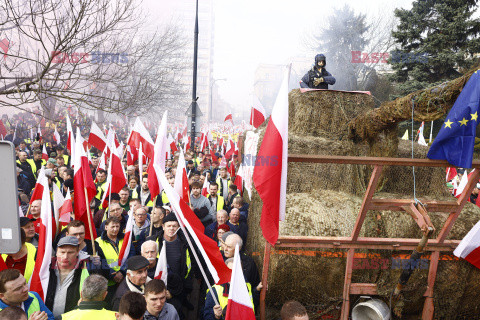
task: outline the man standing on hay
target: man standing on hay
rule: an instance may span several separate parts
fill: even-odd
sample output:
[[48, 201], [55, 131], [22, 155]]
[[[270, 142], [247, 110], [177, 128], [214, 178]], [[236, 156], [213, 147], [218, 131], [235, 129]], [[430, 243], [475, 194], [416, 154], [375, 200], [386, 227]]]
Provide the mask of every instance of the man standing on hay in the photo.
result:
[[317, 54], [315, 57], [315, 63], [312, 67], [304, 76], [300, 81], [300, 85], [302, 88], [321, 89], [328, 89], [328, 85], [335, 85], [336, 79], [325, 69], [326, 63], [326, 59], [325, 55], [321, 54]]

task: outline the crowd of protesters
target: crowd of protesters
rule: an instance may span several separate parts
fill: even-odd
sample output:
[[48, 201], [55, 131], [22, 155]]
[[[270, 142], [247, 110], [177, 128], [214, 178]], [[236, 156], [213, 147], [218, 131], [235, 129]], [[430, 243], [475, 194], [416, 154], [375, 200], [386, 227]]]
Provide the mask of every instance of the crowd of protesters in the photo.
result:
[[[9, 133], [3, 138], [16, 144], [18, 199], [24, 216], [20, 218], [22, 247], [18, 253], [1, 255], [8, 269], [0, 271], [0, 318], [6, 314], [25, 315], [10, 319], [115, 319], [129, 312], [129, 319], [221, 319], [225, 317], [230, 284], [216, 285], [211, 281], [213, 294], [208, 292], [207, 285], [164, 192], [151, 199], [145, 165], [141, 169], [137, 163], [128, 166], [125, 158], [122, 162], [128, 182], [120, 192], [109, 195], [109, 206], [103, 209], [101, 201], [106, 191], [107, 170], [98, 168], [100, 155], [95, 148], [89, 149], [91, 159], [90, 168], [92, 176], [96, 183], [97, 194], [89, 205], [98, 237], [94, 242], [85, 240], [86, 226], [82, 221], [74, 220], [74, 213], [53, 242], [53, 253], [48, 288], [44, 300], [37, 292], [29, 291], [29, 282], [34, 268], [38, 245], [42, 199], [30, 202], [39, 170], [43, 165], [50, 186], [57, 185], [64, 195], [75, 192], [73, 178], [72, 159], [66, 147], [52, 139], [54, 129], [65, 143], [67, 136], [64, 117], [54, 123], [26, 113], [11, 119], [3, 117], [2, 122]], [[189, 205], [205, 227], [205, 234], [216, 242], [227, 266], [231, 269], [236, 246], [240, 247], [243, 272], [254, 307], [257, 312], [262, 285], [256, 264], [244, 248], [248, 235], [248, 205], [241, 192], [233, 182], [235, 178], [222, 160], [221, 148], [216, 148], [214, 160], [211, 152], [201, 152], [198, 146], [185, 152], [185, 163], [190, 191]], [[129, 214], [134, 218], [132, 243], [126, 264], [117, 266]], [[160, 251], [165, 245], [168, 270], [167, 286], [162, 280], [153, 279]], [[170, 184], [174, 184], [179, 157], [177, 151], [166, 161], [165, 174]], [[90, 117], [72, 117], [73, 126], [80, 126], [83, 137], [88, 137]], [[119, 126], [116, 130], [118, 140], [127, 143], [128, 131]], [[208, 195], [201, 195], [206, 179], [208, 183]], [[42, 146], [46, 147], [48, 158], [42, 157]], [[131, 313], [124, 305], [129, 305], [138, 312]], [[233, 154], [232, 161], [238, 165], [237, 156]], [[37, 129], [39, 122], [42, 128], [37, 135]], [[213, 279], [206, 268], [207, 278]]]

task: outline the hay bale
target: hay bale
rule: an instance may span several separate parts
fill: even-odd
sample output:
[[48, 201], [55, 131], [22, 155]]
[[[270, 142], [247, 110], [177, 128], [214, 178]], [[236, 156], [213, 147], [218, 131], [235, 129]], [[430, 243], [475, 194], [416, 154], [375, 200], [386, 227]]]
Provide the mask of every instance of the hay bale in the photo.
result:
[[[300, 249], [275, 250], [271, 257], [267, 303], [272, 307], [278, 308], [287, 300], [294, 298], [309, 306], [314, 305], [325, 308], [342, 300], [342, 295], [346, 258], [346, 250], [309, 250], [304, 255]], [[328, 190], [320, 190], [313, 193], [287, 193], [287, 205], [286, 220], [280, 224], [280, 235], [325, 236], [349, 236], [353, 227], [363, 199], [344, 192], [332, 192]], [[480, 288], [480, 271], [469, 264], [457, 261], [440, 260], [435, 290], [436, 316], [452, 317], [459, 312], [465, 314], [471, 312], [477, 292]], [[403, 212], [379, 211], [369, 211], [360, 236], [400, 238], [421, 238], [421, 232], [411, 217]], [[357, 250], [356, 253], [375, 254], [388, 261], [388, 269], [377, 268], [361, 270], [354, 270], [352, 282], [377, 283], [380, 296], [387, 301], [401, 274], [400, 264], [394, 262], [396, 254], [410, 254], [411, 252], [394, 252], [386, 250]], [[408, 298], [403, 309], [404, 316], [417, 314], [422, 311], [428, 275], [428, 260], [421, 263], [421, 269], [414, 272], [404, 291]], [[250, 234], [247, 246], [257, 259], [257, 264], [261, 266], [264, 243], [258, 223], [260, 206], [257, 198], [253, 198], [249, 216], [249, 228], [256, 230]], [[480, 218], [480, 208], [468, 203], [462, 214], [462, 218], [455, 224], [448, 238], [461, 239]], [[443, 213], [430, 212], [432, 222], [437, 229], [432, 238], [436, 237], [447, 216]], [[381, 197], [400, 198], [402, 195], [381, 193]]]
[[[372, 169], [372, 166], [298, 163], [288, 163], [286, 221], [280, 224], [280, 235], [327, 236], [348, 236], [352, 231]], [[390, 126], [367, 142], [356, 144], [344, 138], [343, 133], [350, 118], [374, 107], [370, 96], [326, 91], [319, 91], [302, 94], [296, 89], [289, 94], [289, 153], [352, 156], [379, 156], [411, 158], [411, 143], [398, 140], [395, 126]], [[278, 308], [287, 300], [294, 298], [309, 306], [317, 306], [324, 309], [342, 302], [346, 250], [310, 250], [306, 256], [298, 250], [274, 251], [271, 261], [267, 302], [270, 308]], [[475, 299], [480, 286], [480, 271], [465, 262], [442, 260], [439, 264], [435, 294], [436, 317], [452, 318], [458, 314], [467, 314], [476, 308]], [[421, 232], [411, 217], [403, 212], [379, 212], [369, 211], [361, 231], [361, 236], [400, 238], [421, 238]], [[383, 175], [375, 196], [383, 198], [413, 198], [413, 176], [411, 167], [384, 167]], [[445, 171], [441, 168], [415, 168], [416, 196], [438, 200], [453, 200], [445, 188]], [[249, 211], [249, 235], [246, 250], [253, 254], [261, 271], [265, 243], [259, 226], [262, 202], [254, 189]], [[398, 281], [401, 269], [392, 269], [390, 264], [388, 269], [355, 270], [351, 281], [377, 283], [380, 296], [387, 299]], [[420, 313], [422, 308], [429, 269], [415, 270], [405, 290], [409, 298], [403, 310], [404, 315]], [[462, 239], [480, 218], [480, 208], [468, 203], [449, 234], [448, 239]], [[396, 254], [410, 254], [410, 252], [401, 252], [366, 250], [356, 250], [361, 253], [377, 255], [392, 262]], [[448, 214], [429, 212], [437, 235]], [[414, 158], [425, 158], [428, 148], [414, 144]], [[265, 126], [258, 129], [262, 141]]]
[[301, 93], [299, 89], [294, 89], [289, 94], [289, 131], [293, 134], [337, 138], [347, 133], [347, 125], [349, 121], [353, 120], [356, 116], [374, 108], [374, 101], [371, 95], [359, 93], [334, 91], [313, 91]]

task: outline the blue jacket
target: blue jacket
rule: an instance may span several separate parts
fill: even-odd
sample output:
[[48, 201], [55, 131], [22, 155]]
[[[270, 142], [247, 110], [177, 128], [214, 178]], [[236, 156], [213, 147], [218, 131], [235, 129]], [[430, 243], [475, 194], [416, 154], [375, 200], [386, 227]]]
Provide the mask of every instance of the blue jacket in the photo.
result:
[[[54, 318], [53, 314], [46, 306], [43, 301], [37, 293], [35, 292], [29, 291], [29, 296], [25, 302], [24, 300], [24, 307], [26, 311], [27, 309], [27, 317], [29, 318], [33, 312], [38, 311], [44, 311], [48, 315], [48, 319], [50, 320], [54, 320]], [[29, 310], [31, 305], [35, 298], [38, 302], [39, 308], [39, 310]], [[9, 307], [7, 304], [5, 304], [0, 298], [0, 310]]]

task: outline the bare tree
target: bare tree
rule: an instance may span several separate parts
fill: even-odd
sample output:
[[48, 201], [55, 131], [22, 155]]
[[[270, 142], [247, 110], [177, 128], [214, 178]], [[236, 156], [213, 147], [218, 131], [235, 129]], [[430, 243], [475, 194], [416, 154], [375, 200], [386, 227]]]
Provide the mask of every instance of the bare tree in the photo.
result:
[[150, 34], [142, 33], [142, 13], [132, 0], [0, 0], [0, 16], [5, 18], [0, 24], [0, 31], [7, 36], [8, 47], [0, 64], [0, 107], [12, 106], [24, 110], [33, 104], [40, 105], [46, 117], [52, 118], [56, 107], [68, 104], [86, 110], [102, 110], [109, 113], [143, 114], [157, 107], [165, 107], [169, 105], [169, 101], [181, 99], [183, 95], [178, 79], [179, 70], [184, 62], [183, 48], [185, 43], [174, 25], [167, 26]]

